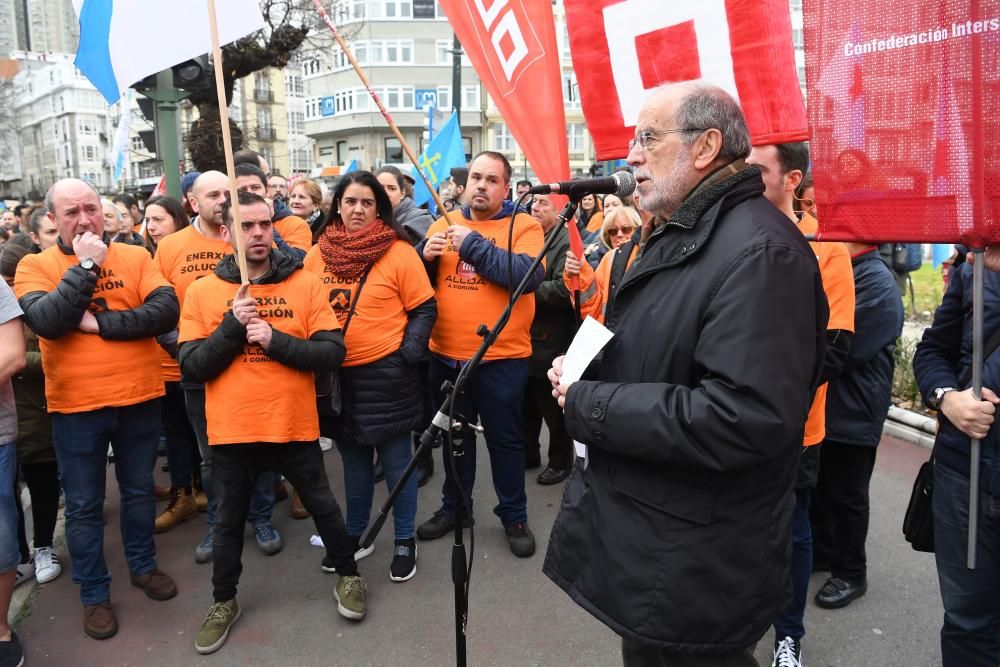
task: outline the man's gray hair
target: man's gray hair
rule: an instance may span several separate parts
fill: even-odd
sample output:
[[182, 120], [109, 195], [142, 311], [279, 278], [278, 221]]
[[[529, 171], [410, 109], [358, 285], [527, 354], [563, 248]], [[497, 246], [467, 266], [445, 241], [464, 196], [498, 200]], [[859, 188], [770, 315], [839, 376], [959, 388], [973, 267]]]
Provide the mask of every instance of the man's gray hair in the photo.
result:
[[[751, 150], [751, 142], [744, 115], [737, 101], [721, 88], [703, 81], [693, 81], [679, 84], [689, 91], [677, 106], [674, 112], [674, 121], [677, 128], [695, 128], [718, 129], [722, 136], [722, 146], [717, 159], [726, 163], [748, 157]], [[689, 132], [681, 135], [683, 143], [689, 146], [697, 140], [699, 133]]]
[[[62, 179], [55, 183], [47, 190], [44, 201], [45, 209], [50, 212], [55, 213], [54, 196], [54, 191], [61, 181], [66, 179]], [[94, 184], [89, 181], [80, 180], [89, 186], [100, 199], [100, 193]]]

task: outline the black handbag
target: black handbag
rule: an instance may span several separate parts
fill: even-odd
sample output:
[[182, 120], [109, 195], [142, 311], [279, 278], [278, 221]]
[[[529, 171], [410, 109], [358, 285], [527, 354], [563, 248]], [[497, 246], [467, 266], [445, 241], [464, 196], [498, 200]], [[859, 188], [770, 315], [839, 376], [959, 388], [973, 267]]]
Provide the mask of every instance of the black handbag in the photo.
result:
[[933, 457], [922, 465], [915, 480], [903, 522], [903, 535], [915, 551], [934, 553], [934, 533], [932, 499], [933, 477]]
[[[316, 373], [315, 379], [317, 410], [320, 417], [336, 418], [341, 415], [343, 407], [339, 368], [329, 371]], [[351, 303], [347, 318], [342, 329], [342, 333], [346, 341], [346, 334], [371, 267], [370, 265], [362, 275]]]

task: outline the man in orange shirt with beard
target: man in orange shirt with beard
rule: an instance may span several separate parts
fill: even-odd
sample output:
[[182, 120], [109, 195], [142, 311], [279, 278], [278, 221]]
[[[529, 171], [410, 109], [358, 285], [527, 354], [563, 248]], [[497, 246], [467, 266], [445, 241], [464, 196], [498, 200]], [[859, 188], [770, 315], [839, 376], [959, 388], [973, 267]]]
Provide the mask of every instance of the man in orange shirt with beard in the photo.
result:
[[177, 595], [173, 580], [157, 568], [153, 536], [155, 512], [153, 477], [160, 426], [159, 398], [165, 395], [155, 337], [173, 330], [178, 320], [178, 302], [173, 289], [158, 271], [146, 249], [110, 241], [103, 231], [102, 205], [94, 186], [76, 179], [62, 179], [51, 187], [46, 197], [46, 207], [60, 234], [57, 245], [21, 260], [15, 279], [15, 289], [28, 326], [39, 336], [49, 409], [52, 414], [53, 439], [66, 500], [66, 537], [72, 563], [73, 581], [81, 586], [85, 633], [98, 640], [113, 636], [119, 628], [110, 601], [110, 577], [103, 553], [103, 509], [108, 442], [115, 453], [115, 471], [120, 491], [123, 544], [132, 582], [154, 600], [165, 600]]
[[[436, 408], [442, 404], [441, 383], [455, 379], [461, 367], [473, 356], [482, 341], [476, 332], [479, 324], [493, 325], [510, 300], [509, 284], [518, 285], [544, 244], [542, 226], [526, 212], [513, 210], [514, 204], [506, 200], [512, 169], [503, 154], [485, 151], [474, 158], [468, 170], [465, 207], [453, 214], [455, 226], [442, 217], [429, 228], [426, 240], [416, 246], [433, 274], [439, 315], [429, 345], [432, 356], [428, 380], [435, 394]], [[518, 557], [533, 555], [536, 543], [527, 523], [526, 498], [524, 482], [525, 462], [522, 407], [531, 347], [530, 328], [534, 314], [534, 292], [544, 280], [544, 268], [540, 264], [531, 276], [527, 292], [515, 303], [508, 323], [471, 378], [455, 408], [471, 424], [482, 418], [498, 504], [494, 511], [504, 525], [510, 549]], [[416, 531], [419, 538], [426, 540], [442, 537], [455, 527], [453, 485], [449, 450], [445, 447], [443, 506]], [[475, 479], [476, 451], [474, 431], [466, 428], [460, 436], [467, 443], [463, 458], [457, 463], [463, 489], [471, 496]], [[512, 256], [506, 251], [513, 217]], [[469, 506], [466, 523], [473, 521]], [[508, 260], [514, 268], [508, 277]]]
[[234, 254], [227, 256], [210, 276], [196, 282], [188, 291], [180, 324], [179, 359], [184, 375], [205, 383], [208, 437], [213, 456], [218, 513], [215, 529], [213, 575], [214, 600], [195, 642], [198, 653], [212, 653], [222, 646], [241, 612], [235, 597], [242, 567], [243, 525], [248, 514], [254, 479], [266, 470], [286, 475], [296, 488], [327, 549], [327, 555], [340, 577], [334, 591], [340, 614], [355, 621], [365, 617], [365, 581], [359, 575], [342, 513], [331, 491], [318, 441], [319, 425], [315, 396], [314, 373], [336, 370], [344, 359], [345, 347], [339, 325], [320, 279], [282, 252], [273, 249], [271, 210], [265, 199], [252, 193], [240, 192], [238, 205], [243, 228], [236, 231], [228, 203], [223, 210], [223, 236], [229, 241], [236, 232], [244, 235], [249, 285], [242, 285]]

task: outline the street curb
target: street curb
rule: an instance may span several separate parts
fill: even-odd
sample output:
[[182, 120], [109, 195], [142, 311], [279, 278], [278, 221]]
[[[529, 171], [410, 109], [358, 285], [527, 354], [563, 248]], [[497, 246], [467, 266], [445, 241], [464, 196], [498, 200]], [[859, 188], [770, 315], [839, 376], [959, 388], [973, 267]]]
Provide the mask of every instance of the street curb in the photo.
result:
[[888, 411], [888, 415], [883, 428], [883, 433], [892, 437], [929, 449], [933, 448], [937, 427], [936, 420], [925, 415], [891, 405]]

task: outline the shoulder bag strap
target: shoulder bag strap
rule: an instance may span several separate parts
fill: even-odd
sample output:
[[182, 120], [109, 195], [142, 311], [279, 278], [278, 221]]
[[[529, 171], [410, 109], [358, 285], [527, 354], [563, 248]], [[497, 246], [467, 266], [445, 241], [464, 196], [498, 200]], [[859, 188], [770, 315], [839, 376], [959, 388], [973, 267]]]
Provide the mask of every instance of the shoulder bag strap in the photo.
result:
[[[1000, 346], [1000, 327], [993, 334], [984, 346], [984, 353], [983, 357], [984, 363]], [[971, 365], [970, 368], [964, 373], [960, 379], [959, 390], [971, 381], [972, 372]]]
[[365, 270], [361, 277], [351, 304], [347, 318], [343, 327], [342, 328], [342, 334], [346, 337], [347, 330], [352, 319], [363, 287], [370, 271], [373, 265], [369, 265]]

